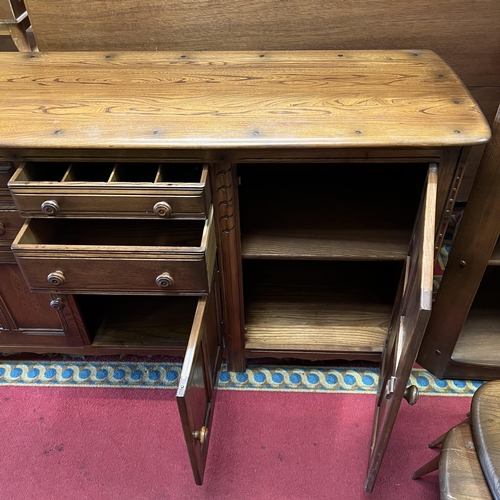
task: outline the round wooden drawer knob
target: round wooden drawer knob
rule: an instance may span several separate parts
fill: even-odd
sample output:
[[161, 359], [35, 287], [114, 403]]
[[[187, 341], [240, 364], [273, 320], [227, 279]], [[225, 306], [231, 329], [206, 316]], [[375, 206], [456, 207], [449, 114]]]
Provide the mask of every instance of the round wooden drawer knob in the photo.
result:
[[65, 304], [64, 300], [60, 298], [58, 298], [51, 300], [50, 305], [50, 306], [57, 311], [60, 311], [64, 309], [65, 305]]
[[60, 212], [60, 208], [57, 201], [55, 200], [45, 200], [41, 205], [41, 209], [44, 214], [50, 216], [57, 216]]
[[171, 214], [172, 210], [172, 207], [166, 202], [163, 201], [156, 203], [153, 208], [154, 213], [160, 217], [167, 217]]
[[208, 429], [205, 425], [199, 430], [193, 431], [193, 435], [194, 439], [199, 440], [202, 445], [205, 443], [208, 433]]
[[47, 281], [53, 285], [55, 286], [59, 286], [65, 283], [65, 277], [63, 273], [63, 272], [58, 270], [49, 274], [47, 277]]
[[6, 233], [6, 229], [4, 224], [2, 223], [0, 223], [0, 237], [5, 235]]
[[161, 288], [166, 288], [173, 285], [174, 284], [174, 280], [170, 273], [166, 272], [159, 275], [156, 279], [156, 284]]

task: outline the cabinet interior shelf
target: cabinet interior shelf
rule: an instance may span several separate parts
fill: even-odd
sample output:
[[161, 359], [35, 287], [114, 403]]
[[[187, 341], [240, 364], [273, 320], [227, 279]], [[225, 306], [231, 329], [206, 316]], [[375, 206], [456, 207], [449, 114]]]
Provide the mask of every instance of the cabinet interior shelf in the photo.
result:
[[452, 355], [452, 361], [461, 363], [497, 367], [500, 363], [500, 267], [490, 266], [486, 270], [475, 298]]
[[364, 165], [352, 164], [344, 165], [317, 164], [312, 165], [242, 165], [239, 169], [241, 182], [240, 191], [242, 246], [243, 259], [366, 260], [394, 260], [401, 261], [406, 258], [413, 225], [418, 207], [427, 165], [414, 165], [410, 168], [399, 165]]
[[244, 273], [246, 349], [269, 351], [273, 350], [343, 352], [351, 352], [362, 358], [363, 352], [371, 356], [382, 351], [384, 345], [402, 265], [397, 262], [332, 262], [249, 260], [244, 262]]
[[77, 301], [91, 338], [93, 346], [106, 347], [139, 347], [143, 346], [180, 348], [185, 351], [193, 322], [198, 301], [197, 297], [126, 296], [83, 296], [77, 296]]

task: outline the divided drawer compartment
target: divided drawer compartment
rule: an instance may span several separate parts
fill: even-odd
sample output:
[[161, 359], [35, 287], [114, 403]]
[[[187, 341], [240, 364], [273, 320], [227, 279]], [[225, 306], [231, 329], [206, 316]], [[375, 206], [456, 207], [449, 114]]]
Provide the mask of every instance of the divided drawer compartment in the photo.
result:
[[8, 185], [20, 214], [25, 217], [107, 218], [111, 216], [121, 218], [176, 218], [203, 219], [207, 217], [210, 205], [210, 192], [208, 182], [208, 165], [200, 163], [159, 163], [73, 162], [29, 162], [22, 163], [10, 180]]
[[212, 210], [207, 220], [139, 220], [31, 219], [26, 221], [11, 247], [31, 291], [38, 292], [89, 294], [135, 294], [154, 295], [175, 294], [196, 295], [208, 293], [215, 262], [216, 247]]

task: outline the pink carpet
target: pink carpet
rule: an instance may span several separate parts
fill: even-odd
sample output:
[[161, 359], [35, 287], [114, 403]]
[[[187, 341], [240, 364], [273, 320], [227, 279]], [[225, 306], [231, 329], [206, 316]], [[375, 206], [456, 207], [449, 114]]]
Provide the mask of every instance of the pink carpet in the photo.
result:
[[369, 495], [363, 492], [374, 400], [374, 395], [358, 394], [292, 393], [257, 391], [219, 391], [212, 433], [211, 447], [204, 485], [200, 487], [194, 485], [172, 390], [28, 387], [0, 387], [1, 414], [0, 499], [12, 500], [106, 499], [159, 500], [205, 499], [350, 500], [370, 498], [374, 500], [439, 499], [436, 472], [416, 482], [410, 479], [410, 473], [436, 454], [425, 445], [464, 417], [470, 405], [470, 397], [422, 396], [416, 406], [410, 407], [404, 402], [374, 493]]

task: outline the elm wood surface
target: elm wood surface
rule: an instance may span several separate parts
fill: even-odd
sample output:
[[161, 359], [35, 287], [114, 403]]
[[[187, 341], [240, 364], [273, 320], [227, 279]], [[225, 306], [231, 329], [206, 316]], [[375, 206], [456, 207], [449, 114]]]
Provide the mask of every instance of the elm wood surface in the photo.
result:
[[462, 423], [451, 429], [447, 434], [443, 442], [439, 464], [440, 498], [444, 500], [487, 500], [493, 498], [482, 470], [475, 447], [471, 427], [468, 423]]
[[464, 0], [444, 3], [427, 0], [400, 1], [396, 0], [368, 4], [360, 0], [323, 2], [319, 0], [278, 2], [267, 0], [225, 2], [221, 0], [158, 2], [154, 0], [144, 0], [139, 3], [132, 0], [88, 0], [84, 9], [78, 0], [66, 0], [63, 9], [57, 0], [26, 0], [38, 44], [42, 51], [93, 50], [261, 50], [384, 49], [394, 49], [426, 46], [435, 50], [455, 66], [468, 85], [498, 85], [500, 68], [498, 62], [500, 39], [496, 23], [500, 16], [500, 6], [496, 0], [484, 0], [479, 4]]
[[395, 164], [383, 165], [357, 164], [335, 165], [329, 164], [265, 165], [241, 165], [239, 169], [240, 185], [239, 191], [242, 232], [242, 258], [257, 259], [286, 259], [405, 260], [428, 164], [413, 164], [411, 170], [407, 165]]
[[[150, 162], [135, 163], [93, 162], [23, 162], [9, 182], [9, 187], [20, 214], [24, 217], [46, 217], [125, 218], [205, 218], [209, 215], [210, 199], [210, 191], [208, 181], [208, 165]], [[49, 201], [55, 204], [56, 209], [47, 213], [43, 206]], [[156, 209], [159, 203], [165, 205], [168, 209], [162, 213]]]
[[[486, 269], [500, 234], [500, 155], [500, 108], [495, 119], [492, 141], [486, 147], [467, 206], [463, 215], [448, 261], [433, 308], [433, 312], [419, 354], [417, 362], [440, 378], [447, 377], [488, 379], [500, 377], [500, 363], [495, 367], [489, 366], [480, 359], [480, 351], [489, 348], [465, 335], [469, 346], [474, 344], [480, 348], [465, 355], [475, 364], [454, 362], [454, 351]], [[473, 327], [471, 331], [482, 332]]]
[[383, 349], [401, 268], [399, 263], [314, 262], [270, 261], [245, 261], [243, 266], [245, 307], [245, 349], [255, 351], [321, 351], [330, 353], [330, 359], [342, 357], [341, 353], [355, 354], [358, 359], [364, 359], [365, 353], [370, 360], [377, 354], [379, 361]]
[[391, 147], [449, 147], [481, 144], [489, 141], [490, 131], [484, 117], [454, 72], [433, 51], [355, 51], [242, 52], [234, 52], [70, 53], [1, 54], [2, 75], [0, 79], [0, 148], [136, 148], [240, 148], [319, 147], [342, 148]]
[[[128, 220], [40, 219], [31, 219], [27, 221], [12, 245], [13, 252], [31, 290], [64, 293], [99, 293], [166, 294], [203, 294], [208, 292], [215, 261], [216, 247], [212, 213], [208, 220], [176, 220], [164, 221], [144, 220], [132, 221]], [[166, 272], [171, 276], [170, 282], [161, 287], [158, 280]], [[56, 272], [60, 278], [53, 282], [48, 277]]]
[[471, 427], [477, 454], [482, 470], [490, 489], [493, 498], [500, 499], [500, 384], [499, 380], [486, 384], [479, 388], [474, 395], [471, 406]]
[[[401, 276], [399, 287], [394, 305], [383, 353], [375, 411], [372, 439], [365, 490], [371, 492], [374, 486], [407, 385], [429, 319], [432, 306], [434, 237], [435, 219], [435, 207], [437, 195], [437, 165], [432, 164], [429, 168], [426, 186], [423, 194], [420, 208], [415, 224], [404, 271]], [[407, 399], [410, 404], [415, 404], [416, 400]]]

